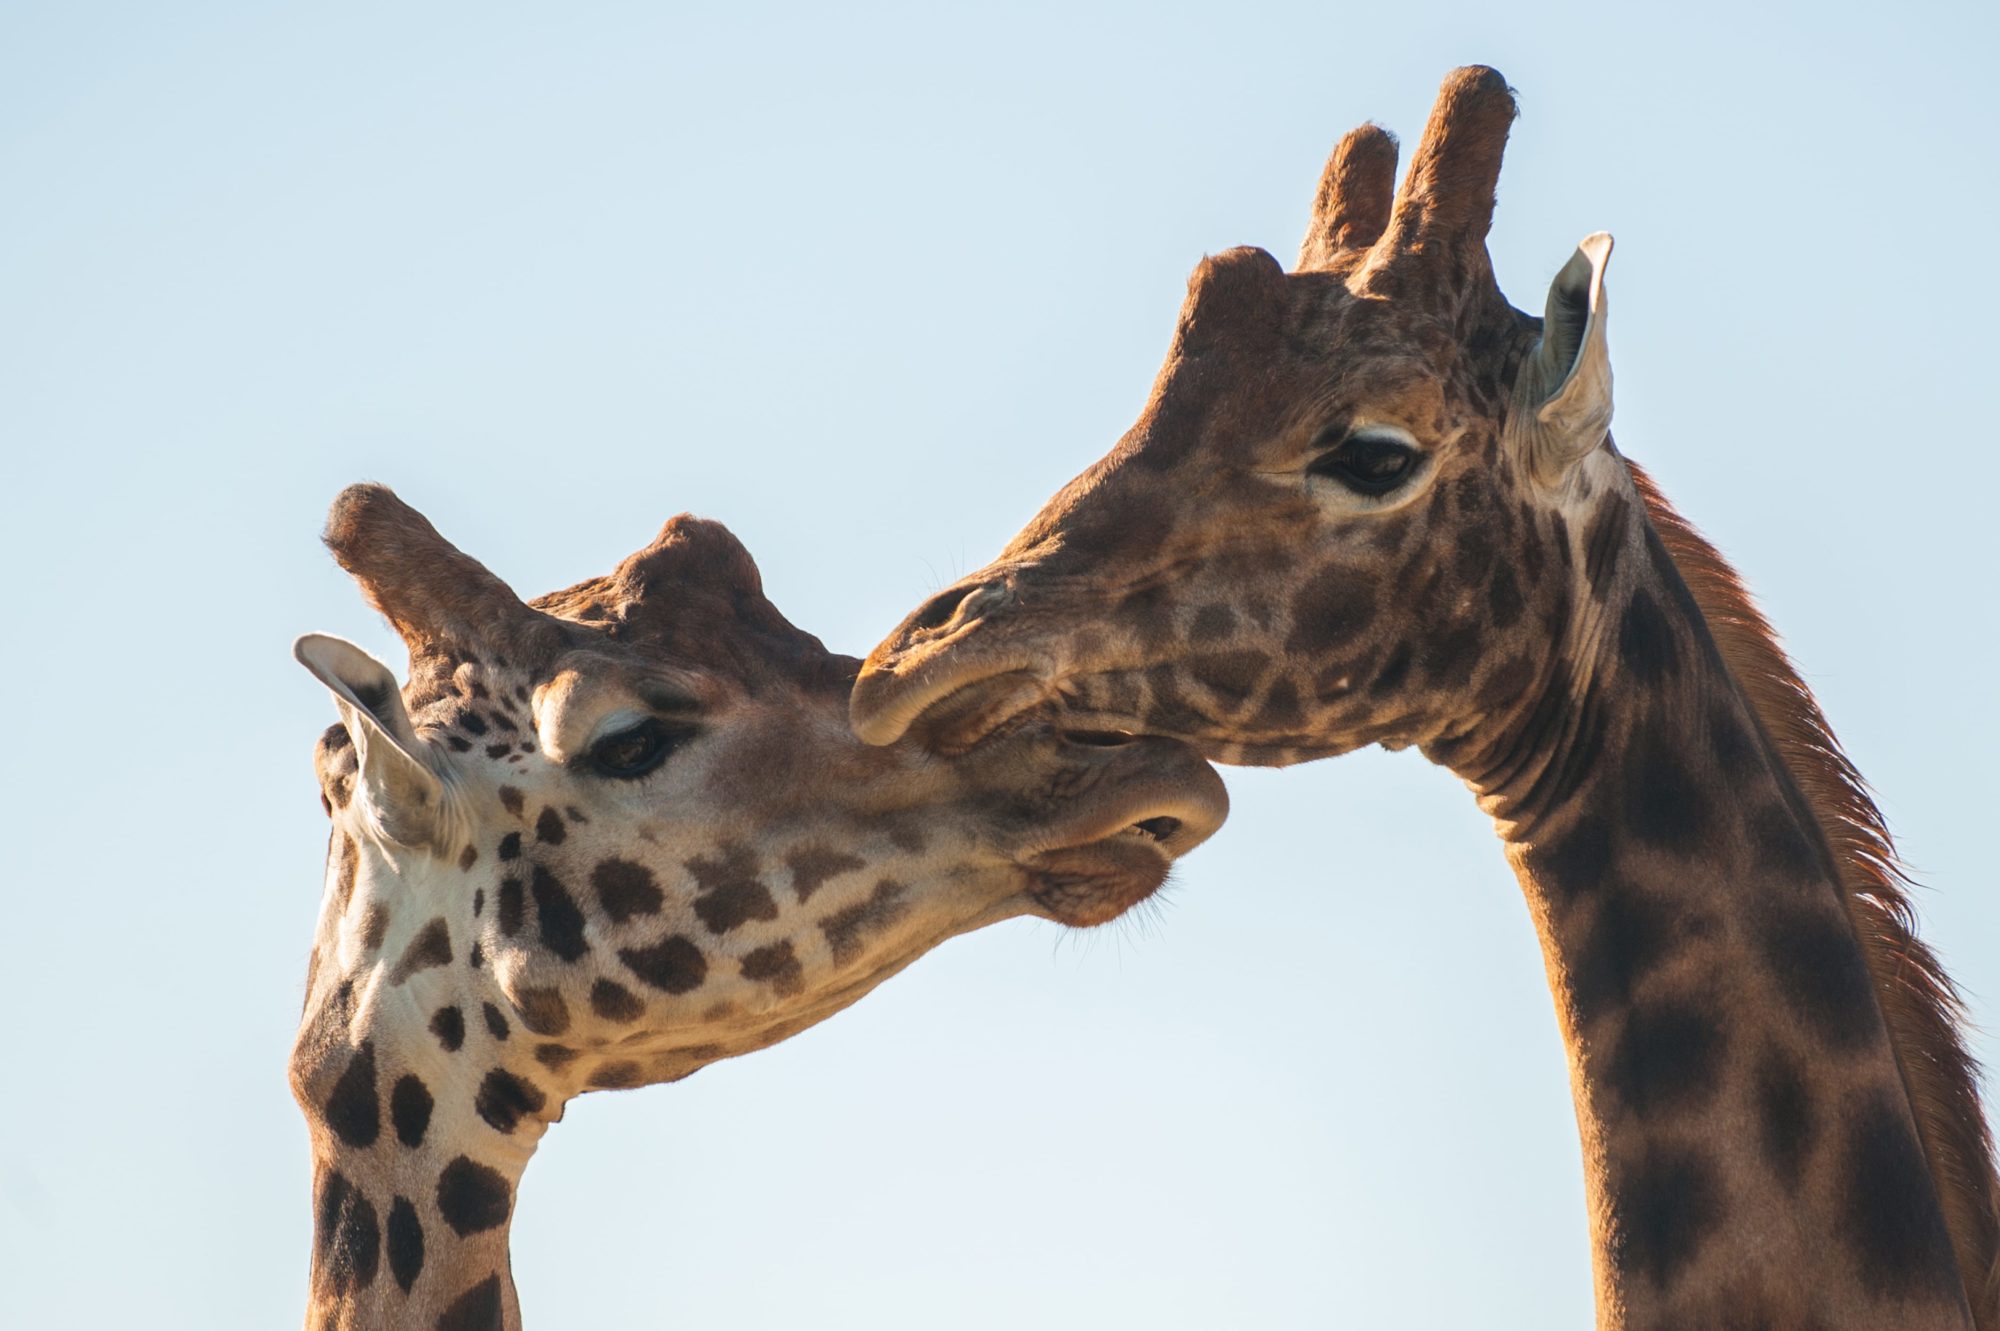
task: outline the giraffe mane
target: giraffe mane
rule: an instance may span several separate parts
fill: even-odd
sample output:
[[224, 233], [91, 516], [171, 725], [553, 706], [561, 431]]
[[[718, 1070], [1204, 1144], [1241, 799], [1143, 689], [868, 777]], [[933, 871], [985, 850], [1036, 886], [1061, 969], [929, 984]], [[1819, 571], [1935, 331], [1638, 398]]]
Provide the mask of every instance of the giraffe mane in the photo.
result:
[[1869, 967], [1978, 1331], [2000, 1331], [2000, 1179], [1996, 1179], [1993, 1141], [1981, 1109], [1978, 1064], [1963, 1040], [1964, 1003], [1937, 956], [1917, 935], [1911, 880], [1898, 856], [1885, 821], [1860, 774], [1840, 746], [1817, 703], [1739, 578], [1714, 547], [1675, 511], [1639, 465], [1626, 460], [1653, 526], [1699, 606], [1724, 661], [1746, 692], [1758, 723], [1796, 784], [1833, 854], [1847, 915]]

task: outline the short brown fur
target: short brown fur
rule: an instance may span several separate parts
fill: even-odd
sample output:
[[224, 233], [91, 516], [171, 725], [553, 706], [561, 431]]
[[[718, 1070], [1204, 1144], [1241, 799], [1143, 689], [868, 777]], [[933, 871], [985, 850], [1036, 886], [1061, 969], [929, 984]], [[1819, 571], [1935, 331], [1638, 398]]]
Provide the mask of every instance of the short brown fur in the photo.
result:
[[1699, 604], [1718, 648], [1754, 707], [1758, 719], [1795, 780], [1836, 859], [1849, 918], [1865, 953], [1923, 1144], [1939, 1192], [1976, 1323], [1983, 1331], [2000, 1324], [2000, 1188], [1996, 1188], [1993, 1144], [1982, 1114], [1978, 1089], [1979, 1067], [1963, 1041], [1963, 1000], [1939, 960], [1916, 933], [1911, 886], [1880, 810], [1740, 579], [1708, 542], [1674, 510], [1641, 467], [1626, 460], [1656, 530]]

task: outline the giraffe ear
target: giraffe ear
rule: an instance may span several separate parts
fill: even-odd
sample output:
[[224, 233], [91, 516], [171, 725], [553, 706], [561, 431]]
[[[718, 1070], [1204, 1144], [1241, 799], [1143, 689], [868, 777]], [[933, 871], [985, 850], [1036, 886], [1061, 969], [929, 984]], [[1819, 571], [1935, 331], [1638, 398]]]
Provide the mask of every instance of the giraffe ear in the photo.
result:
[[442, 829], [443, 783], [424, 757], [429, 748], [417, 737], [395, 677], [385, 665], [351, 642], [327, 634], [307, 634], [296, 641], [293, 655], [331, 691], [356, 750], [359, 773], [358, 788], [369, 816], [388, 839], [415, 849], [436, 844]]
[[1604, 275], [1614, 243], [1610, 234], [1599, 232], [1585, 238], [1550, 285], [1541, 339], [1523, 365], [1516, 382], [1514, 421], [1535, 476], [1546, 483], [1558, 483], [1569, 469], [1606, 439], [1613, 414], [1612, 374], [1608, 353]]

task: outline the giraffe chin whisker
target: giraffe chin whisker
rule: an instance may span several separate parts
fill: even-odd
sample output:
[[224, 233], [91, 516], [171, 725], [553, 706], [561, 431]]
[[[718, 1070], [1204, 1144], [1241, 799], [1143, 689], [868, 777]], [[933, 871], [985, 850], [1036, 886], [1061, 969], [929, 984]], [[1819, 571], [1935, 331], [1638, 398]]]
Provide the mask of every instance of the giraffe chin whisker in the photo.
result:
[[1174, 859], [1163, 838], [1136, 824], [1100, 841], [1043, 853], [1028, 864], [1031, 880], [1028, 896], [1046, 917], [1071, 927], [1095, 927], [1115, 919], [1151, 896], [1165, 884]]

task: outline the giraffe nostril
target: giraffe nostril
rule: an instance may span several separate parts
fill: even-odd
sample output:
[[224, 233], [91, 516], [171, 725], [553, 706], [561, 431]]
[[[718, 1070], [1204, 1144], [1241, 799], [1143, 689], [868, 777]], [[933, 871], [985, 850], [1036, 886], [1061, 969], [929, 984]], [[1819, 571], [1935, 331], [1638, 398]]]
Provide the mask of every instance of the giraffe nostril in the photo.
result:
[[949, 623], [956, 616], [974, 618], [990, 604], [1002, 598], [1004, 589], [994, 583], [969, 589], [955, 588], [948, 589], [930, 600], [910, 619], [911, 630], [922, 632], [937, 629]]
[[933, 598], [911, 618], [911, 627], [916, 630], [929, 630], [939, 627], [950, 619], [965, 594], [954, 589], [949, 589]]
[[1078, 745], [1094, 747], [1120, 747], [1134, 742], [1138, 737], [1127, 731], [1092, 731], [1066, 730], [1061, 733], [1064, 740]]

